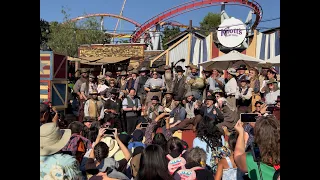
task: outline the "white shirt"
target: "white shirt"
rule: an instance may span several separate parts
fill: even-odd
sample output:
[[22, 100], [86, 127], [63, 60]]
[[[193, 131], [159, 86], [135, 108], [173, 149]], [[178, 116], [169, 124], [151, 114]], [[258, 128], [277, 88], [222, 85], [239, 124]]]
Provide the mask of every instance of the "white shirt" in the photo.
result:
[[237, 83], [235, 79], [236, 78], [231, 78], [225, 85], [225, 93], [228, 95], [235, 95], [237, 91]]
[[279, 89], [276, 91], [272, 91], [268, 92], [265, 96], [265, 103], [268, 104], [276, 104], [277, 96], [280, 96], [280, 91]]
[[108, 88], [109, 88], [107, 85], [103, 84], [99, 84], [97, 87], [97, 89], [98, 93], [99, 93], [103, 91]]
[[242, 88], [241, 92], [240, 93], [240, 89], [241, 88], [237, 87], [237, 92], [236, 90], [235, 98], [238, 99], [244, 98], [244, 99], [248, 100], [252, 97], [252, 93], [253, 89], [251, 88], [249, 88], [247, 93], [245, 96], [244, 93], [245, 92], [247, 88]]

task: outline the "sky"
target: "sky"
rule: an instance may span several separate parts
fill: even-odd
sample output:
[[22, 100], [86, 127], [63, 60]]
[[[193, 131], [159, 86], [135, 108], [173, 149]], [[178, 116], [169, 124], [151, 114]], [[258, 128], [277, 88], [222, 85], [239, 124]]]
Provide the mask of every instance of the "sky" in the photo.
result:
[[[68, 14], [70, 14], [70, 18], [73, 18], [87, 14], [104, 13], [119, 14], [124, 0], [49, 0], [40, 0], [40, 17], [47, 21], [54, 21], [63, 22], [63, 15], [61, 12], [63, 6], [69, 9]], [[123, 16], [131, 19], [142, 24], [149, 19], [166, 10], [183, 3], [190, 1], [191, 0], [127, 0], [124, 9]], [[169, 19], [188, 25], [190, 20], [192, 20], [194, 26], [199, 26], [199, 23], [208, 12], [219, 13], [221, 6], [211, 6], [183, 14]], [[276, 18], [280, 18], [280, 0], [256, 0], [261, 6], [263, 10], [263, 16], [262, 21]], [[226, 5], [226, 11], [229, 17], [234, 17], [239, 19], [245, 21], [249, 11], [248, 7], [236, 5]], [[118, 27], [119, 32], [130, 34], [134, 31], [134, 25], [128, 22], [122, 20]], [[262, 31], [280, 26], [280, 19], [272, 21], [264, 22], [260, 22], [258, 26]], [[106, 17], [104, 20], [104, 28], [108, 30], [114, 29], [117, 21], [115, 18]]]

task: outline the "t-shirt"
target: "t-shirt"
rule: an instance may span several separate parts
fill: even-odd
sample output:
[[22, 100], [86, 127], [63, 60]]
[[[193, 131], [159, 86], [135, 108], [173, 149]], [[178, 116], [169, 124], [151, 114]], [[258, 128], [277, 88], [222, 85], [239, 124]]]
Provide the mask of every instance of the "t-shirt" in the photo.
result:
[[[256, 162], [255, 163], [252, 155], [250, 151], [249, 153], [246, 154], [246, 162], [248, 171], [248, 175], [251, 180], [260, 180], [260, 178], [258, 166]], [[270, 180], [272, 179], [275, 172], [275, 170], [274, 168], [263, 163], [260, 163], [260, 167], [262, 172], [262, 176], [264, 180]]]

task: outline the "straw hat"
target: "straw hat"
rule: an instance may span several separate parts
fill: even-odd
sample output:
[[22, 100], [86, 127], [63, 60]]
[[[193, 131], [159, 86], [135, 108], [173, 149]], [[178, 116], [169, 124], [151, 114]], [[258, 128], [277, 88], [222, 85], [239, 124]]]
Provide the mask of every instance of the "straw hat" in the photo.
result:
[[61, 150], [68, 142], [71, 136], [71, 130], [69, 129], [64, 129], [62, 130], [58, 128], [56, 123], [47, 123], [40, 126], [40, 154], [41, 156], [50, 155], [55, 153]]
[[119, 147], [117, 141], [108, 136], [103, 138], [102, 137], [101, 142], [102, 142], [106, 143], [109, 148], [109, 150], [108, 157], [113, 157], [115, 153], [119, 150]]

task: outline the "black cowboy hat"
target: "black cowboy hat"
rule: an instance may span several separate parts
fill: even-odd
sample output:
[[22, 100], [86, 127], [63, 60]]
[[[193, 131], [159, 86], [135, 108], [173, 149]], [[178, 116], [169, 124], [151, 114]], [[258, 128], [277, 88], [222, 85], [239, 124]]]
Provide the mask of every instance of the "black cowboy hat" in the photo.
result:
[[144, 72], [151, 71], [145, 67], [143, 67], [139, 70], [139, 74], [140, 72]]
[[171, 95], [175, 94], [173, 92], [169, 90], [169, 91], [164, 92], [164, 95], [169, 94], [173, 94]]
[[247, 70], [247, 68], [245, 64], [241, 64], [236, 70]]
[[245, 78], [241, 78], [240, 81], [241, 82], [251, 83], [249, 82], [251, 81]]
[[159, 101], [159, 97], [158, 96], [154, 96], [150, 99], [152, 100], [156, 100]]
[[180, 66], [176, 66], [175, 69], [176, 72], [185, 72], [185, 70]]
[[214, 96], [210, 95], [212, 96], [207, 96], [206, 100], [211, 100], [215, 101], [216, 100]]
[[182, 97], [180, 96], [174, 96], [173, 100], [176, 101], [182, 101]]

